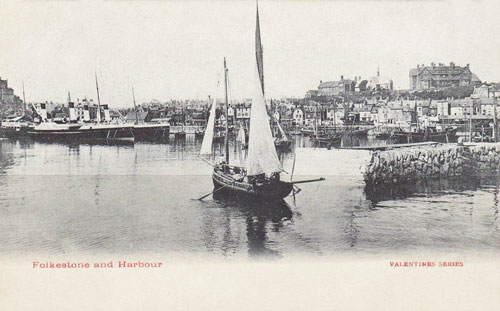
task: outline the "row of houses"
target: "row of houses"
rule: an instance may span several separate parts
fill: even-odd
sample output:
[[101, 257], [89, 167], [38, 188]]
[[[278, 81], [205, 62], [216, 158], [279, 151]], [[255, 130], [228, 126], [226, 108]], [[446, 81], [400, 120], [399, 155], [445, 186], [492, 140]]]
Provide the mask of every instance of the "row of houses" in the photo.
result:
[[374, 98], [360, 103], [349, 103], [341, 104], [329, 103], [325, 104], [310, 100], [304, 105], [295, 107], [293, 114], [293, 124], [300, 126], [309, 126], [313, 124], [332, 125], [341, 125], [347, 122], [368, 123], [378, 126], [406, 127], [417, 122], [423, 125], [429, 125], [440, 122], [465, 122], [471, 118], [478, 119], [491, 120], [495, 114], [500, 118], [500, 109], [498, 105], [500, 98], [500, 86], [484, 84], [475, 88], [473, 93], [470, 97], [458, 99], [450, 98], [443, 100], [410, 100], [406, 99], [392, 100], [382, 100]]

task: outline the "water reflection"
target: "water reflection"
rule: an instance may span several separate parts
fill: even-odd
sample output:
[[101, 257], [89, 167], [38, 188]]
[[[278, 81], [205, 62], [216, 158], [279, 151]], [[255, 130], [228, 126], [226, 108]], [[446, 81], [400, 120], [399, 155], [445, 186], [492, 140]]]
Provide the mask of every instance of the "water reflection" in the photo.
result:
[[428, 180], [423, 180], [407, 182], [402, 182], [395, 184], [366, 185], [364, 191], [367, 199], [371, 201], [374, 206], [379, 202], [389, 200], [402, 200], [410, 197], [437, 196], [451, 191], [456, 193], [471, 190], [476, 190], [485, 185], [494, 184], [498, 184], [498, 181], [496, 177], [492, 177], [488, 178], [456, 178]]
[[[273, 257], [280, 256], [280, 252], [269, 247], [270, 242], [268, 238], [268, 228], [271, 227], [274, 232], [278, 232], [283, 225], [283, 222], [292, 219], [293, 213], [289, 205], [283, 200], [271, 203], [258, 202], [254, 200], [225, 195], [217, 192], [213, 194], [214, 201], [229, 212], [227, 213], [235, 212], [244, 217], [246, 225], [246, 232], [248, 251], [249, 257]], [[231, 217], [227, 217], [227, 222], [230, 222]], [[230, 234], [230, 230], [226, 230], [226, 234]], [[231, 228], [228, 224], [227, 228]]]

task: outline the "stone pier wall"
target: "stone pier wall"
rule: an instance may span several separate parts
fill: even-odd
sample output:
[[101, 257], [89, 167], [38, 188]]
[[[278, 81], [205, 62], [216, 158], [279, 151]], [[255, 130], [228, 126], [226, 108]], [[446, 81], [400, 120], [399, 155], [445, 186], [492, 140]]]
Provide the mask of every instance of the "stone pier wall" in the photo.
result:
[[455, 144], [445, 144], [430, 146], [422, 146], [389, 150], [371, 153], [371, 158], [364, 173], [364, 179], [367, 184], [394, 183], [405, 181], [464, 176], [476, 176], [480, 174], [491, 173], [500, 169], [500, 143], [482, 143], [469, 146], [459, 146]]

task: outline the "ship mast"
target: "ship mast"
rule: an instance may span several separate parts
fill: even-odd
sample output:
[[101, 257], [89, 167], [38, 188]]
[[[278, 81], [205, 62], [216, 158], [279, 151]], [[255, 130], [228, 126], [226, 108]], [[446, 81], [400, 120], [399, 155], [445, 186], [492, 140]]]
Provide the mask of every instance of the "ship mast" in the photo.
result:
[[138, 124], [138, 113], [136, 103], [134, 89], [132, 86], [132, 91], [133, 99], [135, 114], [135, 124]]
[[23, 117], [26, 113], [26, 101], [25, 96], [24, 81], [22, 81], [23, 95]]
[[260, 25], [259, 16], [258, 3], [256, 0], [256, 21], [255, 42], [255, 47], [256, 55], [257, 67], [260, 81], [262, 90], [265, 99], [264, 82], [264, 78], [263, 57], [263, 47], [261, 41]]
[[228, 124], [229, 120], [228, 111], [228, 83], [227, 78], [228, 70], [226, 66], [226, 59], [224, 56], [224, 68], [225, 88], [225, 114], [226, 118], [225, 131], [225, 161], [228, 165], [229, 163], [229, 129]]
[[97, 97], [98, 101], [97, 114], [97, 122], [99, 123], [101, 122], [101, 118], [100, 103], [99, 89], [98, 85], [97, 74], [95, 71], [95, 79], [96, 83]]

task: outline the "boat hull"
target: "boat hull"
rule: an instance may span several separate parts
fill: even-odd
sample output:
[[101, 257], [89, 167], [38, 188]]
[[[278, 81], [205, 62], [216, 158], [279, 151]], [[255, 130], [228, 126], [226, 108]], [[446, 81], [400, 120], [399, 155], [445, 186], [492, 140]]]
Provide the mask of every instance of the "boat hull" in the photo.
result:
[[28, 131], [32, 130], [32, 127], [24, 126], [22, 127], [4, 127], [0, 128], [0, 137], [5, 138], [15, 139], [20, 138], [24, 138], [28, 136]]
[[239, 182], [232, 179], [226, 176], [220, 172], [214, 171], [212, 178], [214, 186], [217, 192], [223, 192], [224, 194], [245, 197], [267, 201], [281, 200], [290, 194], [293, 189], [293, 185], [290, 183], [279, 181], [275, 181], [258, 185], [254, 185], [243, 181]]
[[32, 138], [50, 141], [65, 140], [109, 140], [132, 139], [134, 138], [133, 127], [122, 127], [118, 126], [114, 127], [108, 127], [104, 128], [88, 126], [83, 128], [78, 128], [67, 130], [33, 130], [28, 132], [28, 136], [32, 137]]
[[412, 133], [414, 132], [405, 132], [397, 131], [392, 134], [391, 139], [396, 143], [414, 143], [430, 141], [434, 142], [447, 143], [456, 143], [458, 139], [456, 134], [457, 130], [448, 130], [450, 131], [438, 132], [430, 132], [426, 134], [422, 132]]
[[285, 140], [280, 140], [282, 141], [275, 141], [275, 147], [280, 150], [289, 150], [291, 147], [291, 141], [289, 140], [283, 141]]
[[134, 141], [159, 141], [168, 140], [170, 132], [170, 127], [167, 125], [149, 125], [145, 126], [137, 125], [139, 126], [134, 126], [133, 131]]
[[341, 143], [342, 136], [339, 134], [335, 135], [319, 136], [313, 137], [313, 139], [317, 146], [322, 147], [330, 147], [334, 145], [337, 145]]

